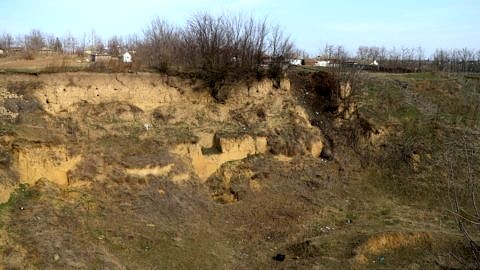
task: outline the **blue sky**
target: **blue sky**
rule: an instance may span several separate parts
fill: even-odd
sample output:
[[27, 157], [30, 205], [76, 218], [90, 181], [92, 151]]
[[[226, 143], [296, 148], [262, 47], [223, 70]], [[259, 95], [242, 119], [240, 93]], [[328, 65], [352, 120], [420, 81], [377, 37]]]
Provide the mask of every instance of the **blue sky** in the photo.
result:
[[251, 15], [258, 18], [267, 17], [270, 23], [280, 25], [289, 34], [298, 47], [313, 55], [318, 53], [325, 44], [343, 45], [350, 51], [354, 52], [361, 45], [373, 45], [399, 48], [403, 46], [414, 47], [423, 46], [427, 53], [432, 53], [435, 48], [469, 48], [480, 49], [480, 0], [397, 0], [393, 1], [369, 0], [299, 0], [295, 1], [271, 0], [145, 0], [128, 1], [114, 0], [88, 0], [78, 1], [56, 0], [2, 0], [0, 4], [0, 32], [25, 33], [34, 28], [61, 36], [70, 31], [78, 36], [89, 32], [93, 29], [105, 38], [115, 34], [124, 35], [141, 32], [152, 18], [158, 16], [176, 24], [183, 25], [192, 13], [208, 11], [214, 14], [230, 13]]

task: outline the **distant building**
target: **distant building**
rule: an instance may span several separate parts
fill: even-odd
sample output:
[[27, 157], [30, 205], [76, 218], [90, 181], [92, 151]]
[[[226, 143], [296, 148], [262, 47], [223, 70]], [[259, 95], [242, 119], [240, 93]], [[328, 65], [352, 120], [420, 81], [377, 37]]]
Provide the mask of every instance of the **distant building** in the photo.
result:
[[0, 55], [3, 55], [4, 54], [4, 50], [0, 48]]
[[131, 63], [132, 61], [132, 56], [129, 52], [125, 52], [122, 56], [122, 61], [125, 63]]
[[299, 66], [303, 64], [303, 59], [290, 59], [289, 62], [290, 65]]
[[[344, 61], [343, 63], [342, 61], [342, 66], [345, 67], [355, 67], [362, 66], [362, 65], [355, 61]], [[338, 64], [337, 66], [339, 66]]]
[[53, 50], [49, 48], [44, 47], [42, 48], [39, 50], [38, 49], [38, 53], [44, 55], [48, 55], [53, 54]]
[[330, 61], [328, 60], [317, 60], [315, 64], [314, 65], [314, 66], [321, 67], [328, 67], [330, 63]]
[[93, 62], [107, 62], [111, 60], [112, 60], [112, 56], [108, 54], [104, 53], [92, 53], [90, 56], [90, 61]]
[[377, 60], [374, 60], [371, 64], [370, 62], [370, 66], [379, 66], [379, 62], [378, 64]]
[[340, 65], [344, 63], [336, 59], [321, 59], [316, 61], [314, 65], [314, 66], [319, 67], [324, 67], [335, 68], [340, 67]]
[[25, 48], [23, 47], [11, 47], [8, 52], [9, 53], [13, 54], [17, 53], [21, 53], [25, 51]]

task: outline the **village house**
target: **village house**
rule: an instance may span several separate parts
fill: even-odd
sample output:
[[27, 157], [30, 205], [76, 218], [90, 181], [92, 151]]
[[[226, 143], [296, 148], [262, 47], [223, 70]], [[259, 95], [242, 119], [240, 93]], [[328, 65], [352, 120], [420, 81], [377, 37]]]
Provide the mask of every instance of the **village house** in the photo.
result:
[[25, 48], [23, 47], [11, 47], [8, 52], [10, 54], [12, 54], [21, 53], [25, 51]]
[[122, 56], [122, 61], [125, 63], [131, 63], [132, 61], [132, 56], [129, 52], [125, 52]]
[[339, 67], [341, 62], [336, 59], [321, 59], [316, 61], [314, 65], [314, 66], [319, 67]]
[[314, 66], [316, 62], [316, 60], [311, 58], [308, 58], [303, 60], [303, 65], [308, 66]]
[[303, 65], [303, 59], [290, 59], [289, 62], [290, 65], [299, 66]]
[[4, 51], [1, 47], [0, 49], [0, 55], [4, 55], [5, 52]]
[[51, 49], [46, 47], [44, 47], [39, 50], [38, 51], [39, 54], [46, 55], [50, 55], [54, 53], [55, 52]]
[[315, 64], [315, 66], [320, 67], [328, 67], [330, 62], [329, 60], [317, 60]]
[[112, 56], [108, 54], [104, 53], [92, 53], [90, 56], [90, 62], [107, 62], [111, 60], [112, 60]]

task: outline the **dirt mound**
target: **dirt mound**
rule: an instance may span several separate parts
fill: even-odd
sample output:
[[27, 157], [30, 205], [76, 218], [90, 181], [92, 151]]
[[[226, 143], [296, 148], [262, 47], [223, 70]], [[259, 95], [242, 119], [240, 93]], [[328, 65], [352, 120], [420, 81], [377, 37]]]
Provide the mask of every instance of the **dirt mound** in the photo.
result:
[[368, 257], [373, 257], [390, 252], [395, 252], [395, 250], [400, 248], [421, 249], [425, 251], [432, 249], [432, 245], [433, 239], [431, 234], [426, 232], [385, 232], [374, 235], [354, 250], [355, 255], [354, 261], [359, 264], [364, 264], [369, 261]]
[[310, 128], [303, 126], [294, 124], [289, 126], [281, 127], [274, 129], [272, 133], [268, 137], [268, 145], [274, 155], [283, 155], [287, 156], [304, 155], [308, 154], [314, 157], [319, 157], [323, 149], [324, 143], [320, 130]]
[[211, 196], [213, 200], [224, 204], [236, 202], [243, 199], [246, 192], [254, 192], [261, 189], [260, 183], [251, 177], [255, 174], [251, 170], [239, 168], [232, 168], [229, 166], [224, 166], [219, 170], [206, 181], [211, 190]]

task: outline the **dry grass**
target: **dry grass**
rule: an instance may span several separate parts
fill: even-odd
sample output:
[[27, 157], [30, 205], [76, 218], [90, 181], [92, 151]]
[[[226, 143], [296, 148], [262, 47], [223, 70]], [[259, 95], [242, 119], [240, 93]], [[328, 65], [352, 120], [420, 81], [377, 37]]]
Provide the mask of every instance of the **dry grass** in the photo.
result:
[[[70, 155], [82, 155], [82, 161], [68, 175], [71, 186], [63, 187], [44, 180], [23, 190], [21, 194], [34, 194], [4, 205], [0, 210], [0, 217], [3, 223], [0, 237], [7, 236], [0, 246], [2, 267], [27, 268], [32, 265], [38, 268], [135, 269], [227, 269], [324, 268], [329, 269], [368, 268], [412, 268], [455, 267], [453, 260], [443, 259], [453, 250], [463, 250], [454, 222], [441, 206], [427, 203], [443, 192], [441, 178], [434, 183], [433, 159], [440, 155], [436, 146], [439, 137], [431, 136], [437, 131], [429, 121], [435, 119], [445, 126], [462, 107], [453, 105], [441, 112], [451, 118], [433, 118], [431, 103], [441, 108], [448, 104], [435, 99], [438, 88], [448, 81], [427, 73], [426, 78], [377, 74], [366, 76], [360, 92], [354, 97], [360, 108], [358, 117], [336, 126], [336, 114], [316, 110], [315, 104], [327, 102], [317, 95], [294, 89], [292, 98], [287, 92], [272, 92], [265, 101], [251, 96], [226, 105], [205, 103], [192, 94], [173, 110], [169, 107], [148, 111], [130, 104], [128, 100], [116, 102], [83, 103], [55, 115], [40, 111], [23, 113], [21, 122], [2, 126], [2, 133], [12, 137], [12, 141], [2, 141], [2, 149], [9, 149], [14, 141], [19, 147], [38, 144], [66, 144]], [[172, 147], [181, 143], [194, 144], [200, 141], [199, 131], [233, 137], [248, 134], [252, 136], [261, 134], [270, 138], [271, 151], [290, 155], [291, 159], [276, 159], [272, 153], [252, 155], [244, 159], [225, 163], [205, 183], [196, 176], [189, 158], [169, 152]], [[322, 132], [333, 152], [331, 161], [307, 155], [306, 142]], [[395, 127], [384, 139], [362, 145], [358, 139], [380, 126]], [[154, 175], [128, 175], [127, 169], [163, 166], [173, 164], [166, 173]], [[16, 82], [9, 89], [29, 96], [36, 88], [26, 82]], [[307, 121], [294, 113], [297, 105], [305, 106], [315, 127], [307, 127]], [[459, 113], [465, 126], [454, 126], [465, 131], [473, 117]], [[370, 261], [362, 264], [355, 260], [355, 249]], [[146, 131], [143, 120], [152, 120], [155, 128]], [[412, 160], [416, 152], [422, 156], [414, 170]], [[286, 255], [282, 263], [271, 258], [278, 254]], [[412, 238], [409, 232], [419, 232], [427, 237]], [[429, 81], [418, 89], [409, 87], [425, 80]], [[388, 244], [380, 244], [382, 235], [389, 239]], [[451, 100], [462, 103], [459, 95]], [[183, 181], [173, 181], [180, 174]], [[423, 195], [412, 200], [413, 194]], [[71, 84], [81, 85], [72, 79]]]

